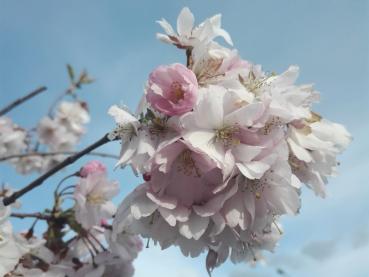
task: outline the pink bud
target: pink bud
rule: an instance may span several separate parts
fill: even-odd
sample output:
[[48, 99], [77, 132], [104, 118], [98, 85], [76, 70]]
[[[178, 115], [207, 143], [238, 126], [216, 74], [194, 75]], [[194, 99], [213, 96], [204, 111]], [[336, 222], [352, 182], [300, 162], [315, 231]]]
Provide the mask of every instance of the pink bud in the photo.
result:
[[143, 179], [147, 182], [151, 180], [151, 175], [148, 173], [144, 173], [143, 175]]
[[93, 160], [84, 165], [81, 169], [79, 173], [80, 176], [84, 178], [93, 173], [98, 173], [96, 172], [102, 173], [106, 173], [106, 167], [100, 162], [96, 160]]

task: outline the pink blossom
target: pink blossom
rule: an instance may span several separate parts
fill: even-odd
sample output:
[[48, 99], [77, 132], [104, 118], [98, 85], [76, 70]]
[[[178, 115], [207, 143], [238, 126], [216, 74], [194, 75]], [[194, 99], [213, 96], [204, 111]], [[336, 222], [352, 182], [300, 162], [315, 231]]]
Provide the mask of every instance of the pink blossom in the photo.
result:
[[195, 74], [185, 66], [180, 64], [175, 64], [167, 66], [160, 66], [150, 74], [146, 98], [153, 108], [158, 111], [170, 116], [183, 114], [191, 110], [196, 102], [198, 85]]
[[106, 173], [106, 167], [100, 162], [96, 160], [93, 160], [89, 162], [82, 167], [79, 173], [80, 176], [84, 178], [93, 173], [99, 172], [100, 173]]

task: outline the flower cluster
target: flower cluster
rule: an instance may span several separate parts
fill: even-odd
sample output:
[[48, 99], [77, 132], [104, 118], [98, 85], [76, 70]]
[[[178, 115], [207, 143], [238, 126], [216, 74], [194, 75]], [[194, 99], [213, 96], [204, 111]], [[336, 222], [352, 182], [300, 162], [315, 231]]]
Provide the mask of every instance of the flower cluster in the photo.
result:
[[[39, 139], [39, 142], [47, 146], [47, 150], [51, 152], [59, 152], [72, 151], [74, 147], [79, 141], [81, 137], [85, 132], [84, 125], [90, 121], [90, 117], [88, 111], [86, 102], [75, 101], [71, 102], [63, 101], [59, 105], [54, 116], [47, 116], [41, 119], [37, 127], [37, 131]], [[53, 156], [47, 161], [49, 167], [54, 164], [59, 162], [66, 157], [62, 154]]]
[[[118, 193], [118, 183], [108, 180], [105, 166], [97, 161], [90, 161], [75, 175], [79, 177], [77, 185], [65, 186], [62, 190], [59, 185], [55, 193], [55, 201], [53, 209], [35, 215], [40, 219], [46, 219], [48, 227], [41, 240], [36, 237], [33, 231], [33, 225], [26, 233], [15, 233], [9, 220], [12, 207], [3, 205], [2, 198], [12, 193], [7, 187], [0, 192], [0, 276], [9, 277], [13, 276], [72, 277], [82, 277], [86, 276], [103, 277], [117, 276], [128, 277], [133, 276], [134, 270], [132, 263], [142, 249], [142, 242], [136, 235], [127, 233], [116, 234], [112, 233], [112, 227], [109, 222], [116, 209], [110, 199]], [[63, 201], [73, 194], [74, 207], [66, 209], [62, 208]]]
[[[11, 163], [20, 174], [27, 174], [36, 172], [41, 173], [51, 168], [64, 159], [68, 155], [73, 154], [76, 146], [85, 132], [85, 125], [90, 121], [90, 117], [87, 103], [78, 99], [76, 91], [80, 89], [85, 85], [92, 83], [93, 79], [88, 74], [86, 70], [82, 71], [76, 79], [73, 67], [67, 65], [70, 82], [69, 88], [64, 91], [58, 98], [54, 100], [48, 110], [48, 115], [43, 117], [36, 126], [28, 129], [19, 127], [13, 123], [10, 118], [4, 116], [0, 117], [0, 162], [7, 161]], [[18, 101], [19, 103], [12, 108], [20, 105], [23, 101]], [[72, 100], [65, 100], [68, 96]], [[33, 91], [29, 96], [35, 95]], [[43, 86], [42, 91], [47, 89]]]
[[0, 156], [10, 155], [17, 154], [23, 151], [27, 148], [27, 135], [25, 130], [13, 123], [11, 119], [7, 117], [3, 116], [4, 117], [0, 117]]
[[[54, 116], [46, 116], [41, 119], [37, 127], [37, 138], [32, 137], [32, 132], [21, 128], [13, 123], [8, 117], [0, 117], [0, 157], [9, 157], [13, 155], [20, 156], [9, 159], [19, 173], [26, 174], [33, 172], [43, 172], [65, 158], [65, 154], [74, 150], [75, 145], [78, 143], [81, 137], [85, 133], [84, 125], [89, 122], [90, 118], [86, 102], [75, 101], [71, 102], [67, 101], [61, 101]], [[49, 153], [55, 153], [55, 155], [44, 155], [38, 153], [45, 151]]]
[[232, 41], [228, 33], [221, 28], [221, 15], [215, 15], [194, 28], [194, 17], [188, 8], [183, 8], [177, 20], [177, 33], [165, 19], [158, 22], [167, 34], [158, 34], [159, 39], [186, 51], [187, 64], [161, 65], [151, 73], [136, 116], [117, 106], [112, 106], [109, 111], [117, 123], [117, 128], [110, 134], [111, 138], [122, 138], [122, 148], [118, 166], [130, 165], [136, 174], [142, 174], [145, 182], [135, 189], [120, 205], [113, 223], [113, 234], [135, 233], [151, 239], [164, 249], [172, 245], [178, 245], [185, 256], [195, 257], [204, 251], [208, 251], [207, 268], [209, 272], [229, 258], [234, 262], [255, 261], [260, 258], [263, 250], [273, 250], [282, 233], [278, 220], [281, 215], [296, 215], [300, 208], [300, 187], [303, 182], [317, 194], [323, 197], [328, 176], [335, 175], [337, 165], [336, 156], [349, 144], [351, 137], [343, 126], [329, 121], [312, 111], [312, 104], [319, 99], [319, 93], [310, 85], [295, 85], [299, 70], [297, 66], [291, 66], [281, 74], [263, 72], [261, 67], [241, 58], [236, 50], [227, 48], [214, 41], [215, 37], [222, 37], [231, 46]]

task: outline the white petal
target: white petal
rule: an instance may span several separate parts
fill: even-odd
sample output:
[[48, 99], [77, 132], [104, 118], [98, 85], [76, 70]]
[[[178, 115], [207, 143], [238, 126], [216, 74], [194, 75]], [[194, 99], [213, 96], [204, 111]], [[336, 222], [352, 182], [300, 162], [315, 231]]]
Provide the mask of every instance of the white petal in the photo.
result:
[[248, 127], [253, 125], [253, 123], [263, 115], [264, 111], [264, 104], [262, 103], [253, 103], [255, 104], [250, 104], [243, 107], [227, 115], [224, 120], [227, 123], [232, 125], [237, 123], [238, 124], [242, 126]]
[[160, 197], [150, 192], [147, 192], [146, 195], [150, 200], [159, 206], [168, 209], [174, 209], [177, 205], [177, 199], [166, 195]]
[[179, 231], [181, 235], [182, 235], [188, 239], [192, 239], [198, 240], [205, 232], [207, 228], [209, 221], [209, 217], [201, 217], [194, 213], [192, 213], [188, 221], [179, 224]]
[[244, 163], [236, 163], [236, 165], [244, 176], [250, 179], [260, 179], [263, 175], [270, 167], [271, 166], [267, 164], [259, 161], [252, 161], [254, 162]]
[[122, 166], [124, 167], [127, 163], [128, 165], [130, 161], [137, 149], [138, 142], [138, 138], [137, 137], [133, 137], [131, 141], [124, 142], [124, 144], [122, 144], [121, 155], [120, 159], [119, 160], [115, 166], [118, 167], [118, 166]]
[[193, 15], [188, 7], [186, 7], [182, 9], [177, 19], [177, 31], [180, 36], [185, 36], [189, 37], [193, 28], [194, 22], [194, 15]]
[[176, 35], [172, 27], [165, 19], [162, 19], [156, 22], [163, 28], [163, 29], [168, 35], [172, 36]]
[[254, 146], [242, 144], [240, 144], [235, 147], [233, 152], [235, 156], [238, 161], [247, 162], [249, 162], [253, 159], [261, 152], [263, 148], [259, 146]]
[[211, 129], [215, 129], [219, 128], [223, 126], [223, 108], [224, 98], [226, 91], [224, 88], [216, 86], [209, 86], [208, 90], [205, 90], [197, 106], [194, 113], [197, 126], [202, 128]]
[[218, 214], [214, 214], [211, 218], [214, 224], [214, 225], [210, 234], [212, 236], [218, 235], [219, 234], [224, 230], [225, 226], [225, 220], [221, 214], [217, 213]]
[[117, 123], [121, 125], [125, 125], [130, 123], [134, 125], [134, 124], [138, 122], [137, 118], [136, 118], [131, 114], [123, 109], [115, 105], [114, 105], [109, 108], [108, 113], [109, 115], [113, 116], [116, 122]]
[[131, 207], [131, 212], [133, 216], [137, 219], [139, 219], [142, 217], [146, 217], [152, 214], [158, 207], [158, 205], [153, 202], [149, 199], [148, 199], [146, 195], [139, 195], [132, 204]]
[[172, 40], [166, 35], [159, 33], [157, 33], [156, 36], [157, 39], [165, 43], [171, 44], [172, 42]]
[[308, 163], [312, 161], [312, 158], [309, 152], [304, 148], [297, 144], [290, 138], [288, 138], [287, 141], [293, 153], [299, 160], [304, 161]]

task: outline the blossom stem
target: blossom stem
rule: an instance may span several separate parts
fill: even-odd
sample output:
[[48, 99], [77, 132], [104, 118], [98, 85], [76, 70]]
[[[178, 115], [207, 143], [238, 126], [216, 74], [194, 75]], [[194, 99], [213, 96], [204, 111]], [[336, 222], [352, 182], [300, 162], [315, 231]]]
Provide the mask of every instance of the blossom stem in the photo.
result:
[[19, 198], [28, 192], [39, 186], [46, 180], [53, 175], [67, 166], [72, 164], [79, 159], [92, 151], [97, 148], [111, 141], [108, 137], [108, 133], [101, 138], [97, 141], [79, 152], [73, 155], [68, 157], [64, 160], [46, 172], [35, 180], [30, 183], [26, 186], [10, 195], [11, 196], [3, 198], [3, 202], [5, 206], [12, 204], [14, 202]]
[[187, 68], [191, 68], [193, 64], [192, 55], [192, 48], [187, 48], [186, 51], [186, 64]]
[[48, 89], [44, 86], [38, 88], [24, 96], [15, 100], [15, 101], [11, 103], [2, 109], [0, 111], [0, 116], [1, 116], [12, 110], [14, 108], [26, 101], [39, 94], [47, 90]]
[[[33, 152], [20, 154], [16, 154], [2, 157], [0, 157], [0, 162], [8, 160], [17, 158], [21, 158], [33, 156], [38, 156], [43, 157], [61, 155], [73, 155], [79, 153], [75, 151], [58, 151], [56, 152]], [[120, 158], [116, 155], [100, 152], [91, 152], [86, 155], [103, 157], [104, 158], [108, 158], [116, 159]]]
[[34, 218], [42, 220], [50, 220], [51, 218], [51, 216], [45, 214], [39, 213], [41, 212], [38, 212], [34, 213], [12, 213], [11, 216], [12, 217], [23, 219], [26, 218]]
[[65, 195], [66, 192], [67, 194], [67, 190], [72, 189], [73, 189], [77, 186], [73, 185], [69, 185], [71, 186], [68, 186], [62, 189], [58, 194], [61, 196], [61, 195]]
[[[78, 172], [76, 172], [74, 173], [69, 175], [63, 178], [58, 184], [55, 190], [54, 194], [55, 198], [57, 198], [58, 192], [61, 186], [64, 182], [65, 181], [70, 178], [74, 176], [78, 176], [77, 175]], [[61, 191], [63, 192], [65, 188]]]

